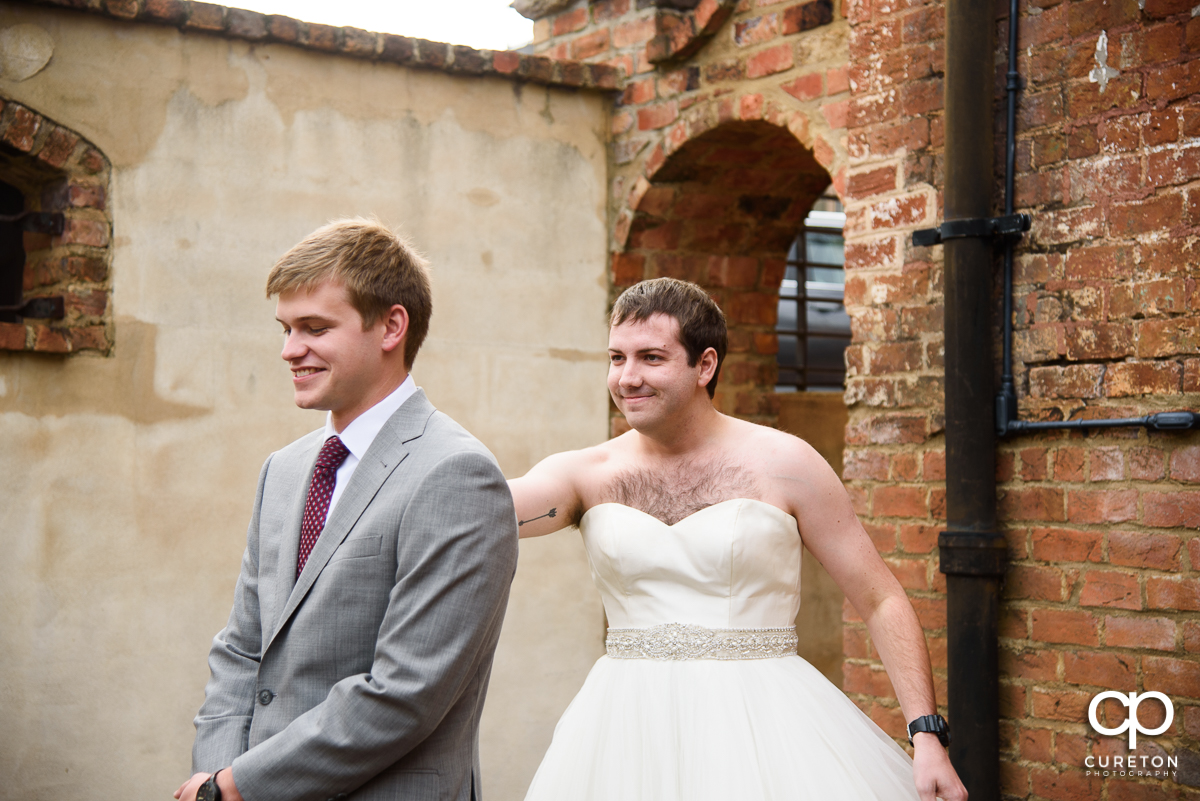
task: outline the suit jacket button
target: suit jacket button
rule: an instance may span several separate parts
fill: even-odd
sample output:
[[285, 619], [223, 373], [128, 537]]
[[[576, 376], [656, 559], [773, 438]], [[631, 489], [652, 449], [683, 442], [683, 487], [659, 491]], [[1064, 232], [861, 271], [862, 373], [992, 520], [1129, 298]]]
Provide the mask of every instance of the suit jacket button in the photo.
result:
[[265, 706], [270, 704], [275, 696], [270, 690], [264, 689], [258, 693], [258, 699], [260, 703]]

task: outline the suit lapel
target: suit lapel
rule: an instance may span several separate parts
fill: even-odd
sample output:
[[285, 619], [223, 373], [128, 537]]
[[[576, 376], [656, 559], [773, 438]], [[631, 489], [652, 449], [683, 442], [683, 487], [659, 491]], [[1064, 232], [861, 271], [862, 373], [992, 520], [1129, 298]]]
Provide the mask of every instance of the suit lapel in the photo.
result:
[[322, 438], [314, 436], [312, 445], [290, 461], [278, 460], [272, 464], [272, 483], [286, 489], [280, 502], [288, 505], [282, 512], [277, 536], [262, 540], [264, 550], [260, 555], [262, 620], [272, 625], [272, 633], [295, 583], [295, 568], [298, 556], [299, 534], [308, 489], [317, 456], [322, 445]]
[[[434, 409], [421, 390], [417, 390], [383, 426], [355, 470], [312, 550], [303, 570], [288, 594], [271, 637], [272, 641], [301, 603], [326, 565], [387, 479], [409, 453], [407, 443], [421, 435]], [[307, 480], [295, 520], [289, 520], [290, 563], [285, 560], [289, 548], [281, 548], [281, 570], [290, 566], [293, 571], [297, 560], [299, 532], [307, 490]], [[307, 472], [311, 481], [312, 463]], [[315, 464], [316, 452], [310, 461]]]

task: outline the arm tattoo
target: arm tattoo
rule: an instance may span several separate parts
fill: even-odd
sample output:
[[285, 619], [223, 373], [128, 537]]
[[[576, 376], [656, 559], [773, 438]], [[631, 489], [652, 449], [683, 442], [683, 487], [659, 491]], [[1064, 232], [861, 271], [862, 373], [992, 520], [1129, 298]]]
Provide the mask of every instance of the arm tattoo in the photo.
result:
[[549, 512], [538, 517], [532, 518], [528, 520], [519, 521], [518, 525], [522, 526], [527, 523], [535, 521], [544, 518], [554, 518], [557, 514], [557, 508], [552, 508]]

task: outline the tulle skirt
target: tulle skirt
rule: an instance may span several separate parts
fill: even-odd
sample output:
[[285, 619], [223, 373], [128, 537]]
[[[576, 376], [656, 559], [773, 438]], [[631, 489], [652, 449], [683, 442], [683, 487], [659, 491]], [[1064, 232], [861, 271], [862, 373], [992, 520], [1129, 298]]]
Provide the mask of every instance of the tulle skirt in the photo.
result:
[[528, 791], [526, 801], [793, 801], [804, 799], [867, 801], [917, 801], [910, 757], [816, 669], [797, 655], [770, 659], [663, 661], [601, 657], [559, 722], [550, 747]]

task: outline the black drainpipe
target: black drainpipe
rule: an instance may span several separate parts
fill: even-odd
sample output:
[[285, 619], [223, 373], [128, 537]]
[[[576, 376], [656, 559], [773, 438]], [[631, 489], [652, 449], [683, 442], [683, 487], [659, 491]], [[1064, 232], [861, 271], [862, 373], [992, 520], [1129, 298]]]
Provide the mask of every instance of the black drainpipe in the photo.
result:
[[[947, 575], [948, 708], [953, 737], [949, 754], [973, 801], [999, 801], [998, 607], [1006, 557], [1005, 539], [996, 530], [995, 442], [992, 301], [993, 250], [990, 239], [976, 235], [944, 241], [946, 473], [947, 530], [939, 535], [940, 570]], [[986, 0], [947, 0], [946, 18], [944, 215], [946, 222], [990, 217], [993, 186], [994, 4]]]

